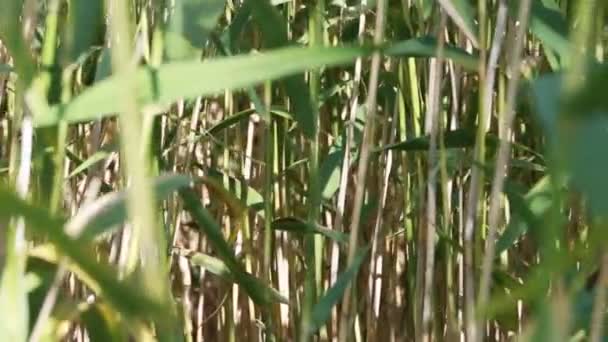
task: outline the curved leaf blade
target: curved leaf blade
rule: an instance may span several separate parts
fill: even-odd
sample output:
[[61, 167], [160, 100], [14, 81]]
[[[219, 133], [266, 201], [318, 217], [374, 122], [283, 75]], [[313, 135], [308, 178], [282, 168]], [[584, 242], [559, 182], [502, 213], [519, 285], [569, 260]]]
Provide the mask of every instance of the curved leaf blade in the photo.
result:
[[[78, 236], [85, 241], [90, 241], [103, 234], [107, 234], [115, 229], [128, 218], [127, 211], [127, 192], [121, 191], [104, 195], [83, 208], [66, 224], [66, 231], [74, 236]], [[190, 183], [190, 178], [186, 176], [177, 174], [169, 174], [157, 178], [154, 183], [154, 192], [157, 200], [161, 200], [168, 196], [180, 188], [187, 187]]]

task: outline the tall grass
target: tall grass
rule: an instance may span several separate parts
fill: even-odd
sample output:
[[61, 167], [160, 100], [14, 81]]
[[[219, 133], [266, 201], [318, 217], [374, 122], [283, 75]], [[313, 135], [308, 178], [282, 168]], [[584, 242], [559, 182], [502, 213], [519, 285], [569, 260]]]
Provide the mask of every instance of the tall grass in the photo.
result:
[[289, 0], [173, 0], [0, 0], [0, 212], [2, 275], [0, 282], [0, 339], [18, 341], [512, 341], [606, 341], [606, 290], [608, 274], [606, 219], [608, 212], [607, 102], [602, 90], [607, 86], [608, 7], [603, 1], [563, 0], [424, 0], [340, 2]]

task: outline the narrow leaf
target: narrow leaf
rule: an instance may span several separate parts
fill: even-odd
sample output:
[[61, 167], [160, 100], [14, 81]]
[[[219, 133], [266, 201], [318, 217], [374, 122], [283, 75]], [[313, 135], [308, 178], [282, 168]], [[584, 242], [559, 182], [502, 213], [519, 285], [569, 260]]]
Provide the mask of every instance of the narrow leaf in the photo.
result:
[[338, 278], [333, 286], [327, 290], [327, 291], [319, 301], [313, 308], [312, 315], [311, 329], [310, 334], [314, 334], [317, 330], [321, 328], [330, 317], [332, 309], [343, 296], [346, 289], [355, 278], [361, 265], [367, 254], [369, 248], [366, 248], [359, 251], [350, 267], [345, 270]]
[[123, 314], [129, 317], [167, 318], [165, 305], [154, 301], [133, 284], [125, 282], [119, 282], [116, 277], [116, 271], [107, 265], [100, 264], [91, 252], [93, 248], [87, 242], [70, 238], [62, 229], [63, 220], [49, 215], [47, 210], [28, 204], [11, 191], [0, 187], [0, 217], [9, 218], [13, 216], [22, 216], [27, 224], [27, 228], [42, 236], [46, 236], [49, 242], [51, 243], [76, 266], [84, 276], [82, 280], [99, 295], [103, 297]]
[[[69, 234], [78, 235], [84, 240], [91, 240], [103, 234], [107, 234], [115, 229], [122, 223], [127, 220], [127, 194], [125, 190], [104, 195], [88, 205], [82, 208], [66, 225], [66, 230]], [[171, 174], [158, 177], [154, 182], [154, 188], [155, 198], [160, 201], [180, 188], [188, 186], [190, 182], [190, 177], [177, 174]]]
[[[229, 267], [221, 260], [210, 255], [198, 252], [192, 251], [181, 250], [180, 253], [188, 257], [192, 264], [205, 268], [208, 271], [230, 282], [235, 282], [236, 277], [232, 273]], [[255, 287], [260, 291], [268, 295], [268, 297], [280, 303], [289, 304], [289, 301], [275, 289], [267, 286], [261, 281], [249, 273], [245, 273], [243, 276]]]
[[[390, 56], [413, 57], [432, 57], [436, 55], [437, 51], [437, 41], [434, 37], [430, 37], [423, 37], [411, 39], [395, 43], [386, 47], [384, 53]], [[444, 44], [444, 57], [451, 60], [460, 65], [472, 71], [477, 70], [479, 61], [478, 56], [472, 55], [460, 48], [450, 44]]]
[[185, 209], [190, 212], [193, 218], [197, 223], [202, 232], [206, 234], [210, 245], [214, 249], [218, 256], [225, 264], [233, 276], [236, 283], [240, 285], [250, 298], [257, 304], [261, 306], [266, 306], [277, 300], [276, 294], [267, 290], [268, 288], [261, 285], [260, 281], [255, 278], [246, 272], [243, 266], [235, 257], [232, 249], [223, 236], [219, 226], [212, 217], [210, 213], [201, 205], [199, 196], [191, 188], [183, 188], [179, 192], [184, 203]]
[[473, 11], [468, 1], [469, 0], [438, 0], [439, 4], [454, 22], [462, 31], [471, 42], [476, 49], [479, 45], [479, 43], [475, 31], [476, 28], [474, 24]]

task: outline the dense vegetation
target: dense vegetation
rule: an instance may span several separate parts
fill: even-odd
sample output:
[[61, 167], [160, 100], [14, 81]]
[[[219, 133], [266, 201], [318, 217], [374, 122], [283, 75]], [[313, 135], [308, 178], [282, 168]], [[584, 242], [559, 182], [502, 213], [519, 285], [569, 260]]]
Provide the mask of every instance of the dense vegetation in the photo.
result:
[[601, 0], [346, 0], [128, 0], [0, 0], [0, 218], [2, 258], [0, 337], [6, 341], [273, 341], [608, 341], [605, 328], [608, 275], [608, 95], [608, 52], [608, 3]]

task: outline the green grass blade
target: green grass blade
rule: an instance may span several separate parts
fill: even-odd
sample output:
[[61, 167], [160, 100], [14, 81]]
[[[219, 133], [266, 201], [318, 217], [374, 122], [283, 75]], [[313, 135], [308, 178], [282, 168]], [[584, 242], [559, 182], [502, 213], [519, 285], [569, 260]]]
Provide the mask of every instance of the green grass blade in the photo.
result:
[[[436, 55], [437, 51], [437, 40], [433, 37], [428, 37], [415, 38], [391, 44], [384, 49], [384, 53], [389, 56], [410, 57], [432, 57]], [[455, 63], [461, 65], [471, 71], [477, 70], [479, 61], [478, 56], [470, 54], [464, 50], [451, 44], [444, 44], [443, 57], [451, 60]]]
[[211, 246], [230, 271], [233, 276], [236, 283], [240, 285], [250, 298], [257, 304], [263, 307], [272, 303], [276, 298], [272, 292], [268, 292], [268, 287], [262, 286], [261, 282], [246, 272], [243, 266], [236, 258], [232, 249], [223, 236], [220, 228], [211, 215], [201, 204], [198, 194], [188, 187], [179, 191], [181, 197], [184, 203], [184, 207], [198, 224], [198, 228], [206, 235]]
[[[127, 200], [127, 195], [126, 190], [105, 195], [80, 210], [78, 214], [71, 219], [67, 224], [66, 229], [70, 234], [78, 234], [80, 238], [86, 241], [92, 240], [102, 235], [113, 231], [122, 223], [126, 221], [128, 217], [126, 204]], [[158, 177], [154, 183], [154, 188], [155, 198], [160, 201], [168, 196], [180, 188], [189, 186], [190, 182], [190, 178], [186, 176], [177, 174], [171, 174]]]
[[152, 300], [138, 288], [131, 283], [118, 281], [116, 277], [116, 270], [106, 265], [98, 263], [95, 257], [91, 252], [94, 248], [84, 241], [70, 238], [63, 230], [63, 220], [52, 216], [44, 209], [33, 206], [24, 201], [11, 191], [0, 187], [0, 217], [6, 218], [14, 216], [22, 216], [27, 224], [27, 228], [42, 236], [46, 236], [49, 241], [79, 269], [84, 276], [82, 280], [100, 296], [104, 298], [118, 310], [128, 317], [136, 317], [161, 318], [167, 319], [165, 305]]
[[73, 61], [75, 60], [92, 46], [99, 45], [103, 45], [104, 31], [104, 2], [101, 0], [74, 0], [70, 2], [71, 8], [68, 21], [69, 38], [66, 51], [67, 49], [68, 58]]
[[[231, 282], [236, 282], [237, 277], [233, 275], [229, 267], [221, 260], [207, 254], [198, 252], [181, 250], [180, 253], [188, 257], [192, 264], [204, 268], [211, 273]], [[271, 299], [280, 303], [288, 304], [290, 302], [275, 289], [269, 287], [249, 273], [246, 273], [241, 276], [245, 278], [247, 282], [251, 283], [253, 287], [256, 287], [264, 293]]]
[[[255, 109], [247, 109], [229, 116], [213, 126], [207, 131], [211, 134], [216, 134], [221, 131], [238, 123], [247, 119], [254, 113], [255, 113]], [[276, 116], [276, 117], [285, 119], [292, 120], [293, 118], [291, 114], [284, 111], [275, 109], [271, 109], [270, 113]]]
[[191, 0], [180, 0], [175, 2], [175, 6], [173, 14], [170, 18], [166, 35], [165, 50], [165, 54], [172, 60], [190, 57], [196, 57], [197, 52], [200, 55], [199, 49], [203, 48], [209, 36], [209, 34], [214, 28], [225, 6], [226, 0], [209, 0], [205, 1]]
[[95, 164], [107, 158], [110, 154], [110, 153], [106, 151], [100, 150], [95, 153], [88, 158], [71, 171], [67, 177], [69, 179], [77, 175], [86, 170]]
[[[160, 106], [169, 104], [181, 98], [190, 98], [215, 94], [227, 89], [237, 89], [261, 83], [266, 80], [279, 78], [299, 73], [309, 69], [325, 66], [334, 66], [351, 63], [359, 56], [369, 53], [370, 49], [359, 47], [311, 48], [289, 47], [274, 50], [263, 54], [254, 54], [215, 59], [202, 63], [198, 61], [188, 61], [165, 64], [156, 69], [147, 66], [140, 68], [137, 74], [137, 83], [139, 91], [139, 103], [150, 111]], [[121, 74], [110, 77], [88, 89], [65, 105], [48, 108], [35, 108], [35, 125], [39, 127], [56, 124], [59, 118], [71, 123], [94, 120], [120, 111], [120, 101], [125, 95], [122, 87], [126, 80]]]
[[342, 297], [346, 289], [349, 285], [355, 279], [359, 269], [368, 252], [369, 248], [364, 248], [357, 253], [350, 267], [345, 270], [337, 279], [335, 284], [330, 288], [326, 292], [315, 305], [312, 310], [312, 318], [310, 335], [312, 334], [322, 327], [329, 318], [331, 314], [332, 309]]
[[[317, 129], [316, 111], [311, 100], [311, 96], [303, 75], [294, 75], [284, 79], [283, 84], [293, 106], [294, 117], [304, 134], [311, 139], [313, 137]], [[252, 12], [252, 16], [255, 21], [262, 32], [266, 46], [272, 48], [282, 47], [288, 44], [287, 25], [275, 9], [268, 0], [256, 0], [251, 2]]]
[[315, 226], [309, 223], [293, 217], [283, 217], [285, 218], [280, 218], [272, 222], [272, 228], [275, 230], [285, 231], [298, 234], [320, 234], [332, 240], [341, 244], [346, 244], [348, 240], [347, 235], [341, 232], [319, 226]]
[[345, 149], [337, 149], [329, 153], [320, 166], [319, 175], [319, 180], [322, 192], [323, 199], [330, 199], [335, 194], [339, 187], [340, 177], [340, 171], [344, 157]]

